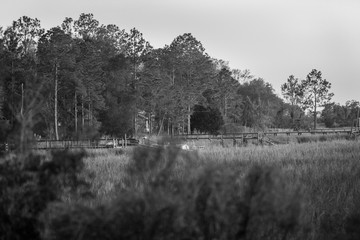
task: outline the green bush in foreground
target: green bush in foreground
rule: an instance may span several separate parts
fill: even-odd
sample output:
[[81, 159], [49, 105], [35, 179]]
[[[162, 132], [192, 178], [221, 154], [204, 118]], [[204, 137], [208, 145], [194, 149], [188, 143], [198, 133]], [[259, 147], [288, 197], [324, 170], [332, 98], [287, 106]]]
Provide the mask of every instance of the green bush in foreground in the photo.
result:
[[[290, 186], [283, 180], [280, 172], [268, 167], [255, 166], [244, 176], [237, 170], [225, 166], [220, 168], [216, 165], [210, 164], [201, 168], [191, 169], [192, 163], [197, 158], [189, 154], [182, 154], [177, 148], [160, 149], [138, 149], [128, 167], [128, 185], [118, 187], [116, 199], [96, 207], [92, 207], [76, 204], [55, 204], [50, 207], [43, 216], [43, 223], [45, 224], [44, 239], [242, 239], [285, 238], [300, 230], [302, 223], [301, 218], [302, 210], [300, 188], [296, 186]], [[179, 168], [188, 170], [180, 172]]]

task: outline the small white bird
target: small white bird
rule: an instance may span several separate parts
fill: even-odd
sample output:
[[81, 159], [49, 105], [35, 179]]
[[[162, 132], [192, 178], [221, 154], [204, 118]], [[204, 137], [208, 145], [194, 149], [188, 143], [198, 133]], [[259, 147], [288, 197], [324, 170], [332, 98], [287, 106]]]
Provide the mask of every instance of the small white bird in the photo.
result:
[[189, 150], [190, 149], [188, 145], [187, 144], [183, 144], [181, 147], [182, 150]]

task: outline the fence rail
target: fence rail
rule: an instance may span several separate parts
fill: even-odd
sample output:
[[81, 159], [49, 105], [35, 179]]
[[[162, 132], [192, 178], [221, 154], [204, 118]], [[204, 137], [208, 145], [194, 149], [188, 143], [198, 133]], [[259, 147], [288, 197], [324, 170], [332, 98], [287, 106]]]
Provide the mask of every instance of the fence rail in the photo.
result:
[[135, 139], [131, 138], [127, 138], [119, 139], [113, 138], [115, 139], [109, 139], [87, 140], [37, 140], [33, 147], [35, 149], [56, 149], [77, 148], [111, 148], [122, 147], [124, 148], [130, 146], [136, 145], [140, 142]]
[[224, 140], [233, 140], [233, 146], [235, 146], [239, 143], [246, 143], [250, 140], [257, 140], [258, 143], [267, 143], [272, 145], [279, 142], [269, 137], [274, 136], [283, 135], [287, 136], [294, 135], [307, 135], [305, 134], [312, 135], [321, 135], [334, 134], [338, 135], [342, 134], [351, 135], [355, 136], [355, 137], [360, 135], [360, 131], [353, 129], [317, 129], [319, 130], [307, 131], [279, 131], [257, 132], [230, 133], [219, 135], [198, 134], [184, 135], [177, 135], [176, 137], [182, 138], [188, 140], [208, 140], [212, 141], [213, 140], [220, 141], [221, 144], [224, 145]]
[[360, 132], [358, 131], [354, 131], [350, 129], [331, 130], [325, 129], [319, 129], [321, 130], [303, 131], [279, 131], [257, 132], [249, 132], [235, 133], [231, 133], [216, 135], [202, 134], [176, 135], [176, 137], [183, 138], [187, 140], [202, 140], [206, 139], [211, 140], [234, 139], [258, 139], [258, 140], [263, 137], [269, 136], [288, 135], [286, 136], [295, 135], [316, 135], [323, 134], [321, 135], [334, 134], [357, 134]]
[[[359, 135], [360, 131], [354, 131], [354, 129], [336, 129], [332, 130], [326, 129], [318, 129], [320, 130], [306, 131], [278, 131], [256, 132], [231, 133], [219, 135], [200, 134], [182, 135], [176, 135], [175, 137], [179, 138], [183, 138], [187, 140], [219, 140], [223, 142], [223, 140], [233, 140], [235, 145], [239, 139], [243, 143], [249, 140], [254, 140], [261, 141], [268, 137], [282, 135], [303, 135], [308, 134], [312, 135], [319, 134], [325, 135], [330, 134], [350, 134]], [[117, 139], [112, 139], [84, 140], [38, 140], [33, 148], [36, 149], [55, 149], [78, 148], [113, 148], [120, 147], [124, 148], [130, 146], [138, 145], [140, 141], [133, 138], [127, 138]]]

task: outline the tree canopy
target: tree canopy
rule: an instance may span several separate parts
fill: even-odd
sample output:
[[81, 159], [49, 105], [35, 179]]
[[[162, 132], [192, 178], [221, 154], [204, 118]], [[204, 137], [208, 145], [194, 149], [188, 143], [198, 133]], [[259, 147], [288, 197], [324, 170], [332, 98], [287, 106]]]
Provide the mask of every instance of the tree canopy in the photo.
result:
[[[253, 76], [249, 69], [231, 69], [227, 61], [209, 56], [200, 40], [190, 33], [180, 34], [170, 44], [155, 50], [138, 29], [134, 28], [128, 32], [113, 24], [107, 25], [101, 24], [91, 13], [82, 14], [76, 20], [68, 17], [58, 26], [45, 31], [41, 26], [40, 20], [23, 16], [7, 27], [0, 27], [0, 116], [12, 129], [16, 124], [20, 115], [29, 110], [33, 111], [34, 121], [32, 129], [37, 136], [50, 139], [90, 138], [104, 135], [117, 137], [147, 133], [160, 134], [190, 133], [194, 129], [203, 132], [227, 131], [229, 126], [243, 126], [261, 129], [272, 127], [293, 127], [304, 115], [304, 110], [309, 109], [315, 116], [319, 106], [325, 106], [324, 118], [333, 120], [334, 105], [327, 105], [332, 95], [329, 91], [331, 84], [321, 77], [321, 71], [313, 70], [303, 82], [291, 75], [281, 89], [284, 97], [288, 104], [276, 95], [270, 83], [261, 78]], [[35, 95], [38, 108], [32, 109], [35, 104], [29, 104]]]
[[303, 97], [303, 103], [306, 108], [310, 110], [314, 117], [314, 129], [316, 129], [317, 124], [317, 120], [318, 108], [323, 106], [331, 100], [333, 93], [329, 92], [331, 87], [331, 83], [326, 80], [322, 78], [322, 73], [314, 68], [306, 77], [301, 84], [301, 89]]

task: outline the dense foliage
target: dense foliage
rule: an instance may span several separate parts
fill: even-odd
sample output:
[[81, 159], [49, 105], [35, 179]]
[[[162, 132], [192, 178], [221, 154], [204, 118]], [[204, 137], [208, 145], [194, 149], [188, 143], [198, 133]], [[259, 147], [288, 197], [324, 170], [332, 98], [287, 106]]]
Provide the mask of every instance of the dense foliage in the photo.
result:
[[206, 108], [200, 105], [196, 105], [194, 108], [194, 112], [191, 117], [191, 121], [192, 133], [194, 130], [200, 133], [206, 133], [217, 134], [221, 128], [222, 125], [224, 124], [222, 116], [219, 110], [217, 109], [213, 109], [210, 107]]
[[[359, 146], [358, 141], [340, 140], [339, 135], [316, 136], [310, 135], [307, 140], [305, 136], [295, 136], [293, 140], [301, 139], [301, 144], [280, 145], [268, 147], [254, 146], [232, 148], [220, 146], [219, 142], [207, 142], [206, 148], [196, 152], [182, 151], [175, 147], [161, 148], [138, 148], [134, 151], [125, 151], [93, 150], [85, 162], [88, 168], [96, 172], [96, 176], [92, 182], [93, 188], [98, 194], [91, 204], [75, 202], [71, 204], [55, 204], [46, 210], [44, 239], [96, 239], [100, 238], [113, 239], [359, 239], [359, 187], [360, 181]], [[226, 145], [232, 145], [231, 141]]]
[[186, 133], [191, 131], [191, 117], [197, 105], [208, 106], [219, 112], [224, 123], [264, 128], [274, 126], [282, 100], [276, 96], [270, 84], [251, 75], [249, 70], [230, 69], [227, 62], [213, 58], [207, 54], [202, 43], [189, 33], [177, 36], [170, 44], [155, 50], [136, 28], [127, 32], [114, 25], [102, 25], [90, 14], [81, 14], [78, 19], [67, 18], [58, 26], [45, 31], [41, 26], [40, 20], [24, 16], [15, 21], [9, 26], [0, 31], [0, 117], [8, 122], [11, 128], [17, 124], [20, 115], [31, 107], [29, 103], [36, 95], [36, 109], [32, 108], [35, 123], [32, 129], [38, 137], [56, 139], [83, 138], [92, 138], [103, 134], [115, 136], [132, 135], [145, 131], [145, 122], [147, 121], [149, 133]]
[[86, 195], [90, 196], [88, 189], [89, 185], [85, 178], [79, 176], [83, 169], [83, 162], [84, 152], [77, 153], [64, 151], [53, 153], [47, 161], [44, 156], [31, 154], [14, 156], [10, 155], [0, 160], [0, 239], [41, 239], [42, 225], [40, 221], [41, 215], [47, 207], [49, 203], [62, 200], [62, 198], [74, 196], [76, 200]]
[[[0, 239], [240, 239], [289, 238], [358, 239], [359, 233], [358, 193], [356, 185], [359, 181], [357, 155], [343, 146], [343, 160], [350, 164], [337, 167], [338, 159], [330, 159], [330, 166], [317, 146], [311, 152], [311, 158], [307, 159], [306, 151], [292, 151], [299, 155], [294, 157], [284, 149], [285, 155], [271, 157], [271, 150], [266, 153], [267, 158], [255, 155], [252, 149], [250, 155], [232, 153], [237, 159], [233, 162], [216, 157], [205, 158], [173, 146], [154, 148], [137, 148], [129, 162], [118, 161], [123, 152], [117, 150], [116, 162], [124, 167], [115, 174], [121, 181], [99, 183], [107, 186], [103, 192], [112, 192], [112, 197], [100, 202], [101, 193], [96, 191], [96, 183], [83, 164], [84, 152], [63, 151], [45, 155], [30, 153], [29, 148], [33, 139], [42, 137], [56, 139], [97, 138], [101, 133], [110, 136], [135, 135], [140, 132], [159, 133], [188, 133], [195, 131], [215, 134], [228, 131], [230, 125], [262, 129], [270, 127], [287, 128], [305, 128], [307, 124], [306, 109], [313, 115], [316, 128], [317, 107], [324, 107], [322, 118], [327, 127], [354, 125], [354, 119], [359, 117], [359, 102], [351, 101], [342, 106], [328, 102], [333, 95], [329, 91], [331, 84], [321, 77], [321, 72], [314, 70], [301, 82], [292, 75], [282, 87], [283, 96], [290, 102], [285, 104], [275, 93], [271, 85], [261, 78], [256, 78], [247, 70], [231, 69], [225, 61], [209, 57], [201, 43], [189, 33], [177, 36], [171, 44], [155, 50], [135, 28], [127, 32], [114, 25], [102, 25], [90, 14], [81, 14], [77, 21], [67, 17], [61, 25], [45, 31], [38, 20], [23, 16], [4, 29], [0, 28], [0, 145], [15, 150], [0, 158]], [[326, 141], [326, 136], [317, 139], [298, 137], [297, 142]], [[328, 148], [326, 152], [335, 151], [330, 157], [337, 158], [340, 149]], [[326, 171], [313, 173], [307, 163]], [[303, 195], [300, 183], [304, 184], [308, 193]], [[346, 202], [347, 213], [338, 205]], [[113, 170], [109, 163], [103, 163], [109, 172]], [[83, 199], [94, 194], [96, 198], [92, 201]], [[305, 199], [313, 195], [319, 196], [314, 200]], [[342, 194], [332, 198], [334, 191]], [[304, 206], [304, 202], [313, 204]]]
[[332, 103], [326, 104], [323, 109], [321, 115], [322, 118], [326, 127], [342, 127], [347, 126], [358, 127], [359, 125], [359, 120], [355, 120], [360, 118], [360, 105], [358, 101], [348, 101], [343, 105]]
[[[300, 129], [309, 127], [308, 117], [312, 115], [316, 125], [319, 108], [328, 104], [333, 94], [329, 92], [331, 85], [327, 80], [322, 78], [320, 71], [313, 69], [303, 81], [291, 75], [281, 89], [287, 104], [276, 95], [271, 85], [261, 78], [254, 77], [249, 70], [231, 69], [226, 61], [217, 59], [208, 55], [202, 43], [189, 33], [177, 36], [170, 44], [155, 50], [135, 27], [128, 32], [113, 24], [105, 25], [99, 23], [92, 14], [81, 14], [78, 19], [67, 18], [58, 26], [45, 31], [41, 26], [40, 20], [24, 16], [13, 22], [10, 26], [0, 28], [0, 119], [5, 121], [0, 122], [1, 133], [7, 134], [4, 129], [14, 129], [25, 112], [31, 114], [35, 121], [31, 130], [39, 137], [53, 139], [95, 138], [105, 134], [109, 136], [137, 135], [141, 133], [172, 134], [189, 133], [193, 130], [191, 116], [196, 113], [196, 106], [202, 106], [220, 112], [223, 124], [220, 129], [225, 132], [234, 131], [234, 126], [264, 129], [271, 127]], [[323, 115], [328, 126], [343, 125], [349, 121], [339, 120], [332, 124], [329, 115], [329, 108]], [[203, 131], [213, 131], [205, 126], [196, 126]]]
[[247, 172], [245, 177], [241, 177], [239, 169], [232, 169], [230, 165], [219, 168], [215, 165], [203, 163], [203, 170], [196, 167], [200, 160], [190, 154], [182, 153], [176, 148], [165, 148], [151, 149], [144, 148], [135, 150], [130, 163], [126, 167], [124, 175], [127, 179], [122, 186], [117, 186], [118, 196], [104, 205], [90, 207], [80, 204], [71, 206], [63, 204], [50, 208], [45, 221], [45, 239], [97, 239], [101, 238], [112, 239], [241, 239], [260, 239], [265, 236], [281, 237], [285, 238], [290, 234], [295, 232], [300, 224], [301, 204], [299, 193], [296, 187], [290, 189], [286, 187], [286, 183], [281, 181], [281, 175], [273, 169], [265, 167], [255, 166]]

